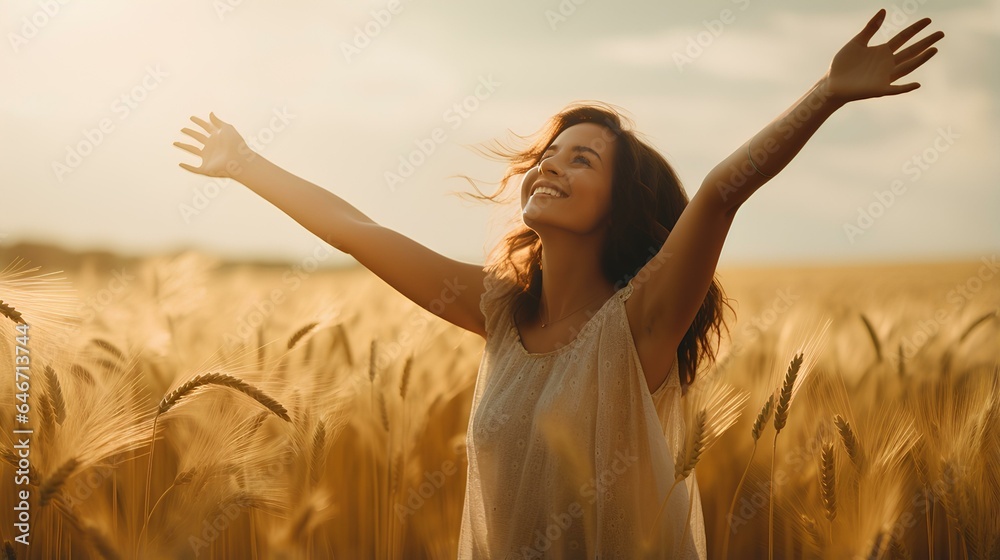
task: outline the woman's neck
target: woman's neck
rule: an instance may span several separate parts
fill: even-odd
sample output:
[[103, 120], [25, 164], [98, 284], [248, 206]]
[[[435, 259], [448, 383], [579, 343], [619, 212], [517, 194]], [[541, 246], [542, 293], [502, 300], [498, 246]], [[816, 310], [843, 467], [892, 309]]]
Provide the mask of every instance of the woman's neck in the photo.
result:
[[[541, 320], [555, 321], [583, 307], [590, 307], [589, 302], [603, 302], [614, 293], [614, 285], [606, 279], [602, 270], [600, 257], [603, 243], [602, 239], [596, 236], [563, 235], [553, 234], [545, 236], [542, 243], [542, 303], [539, 310]], [[547, 317], [543, 314], [543, 309], [547, 311]]]

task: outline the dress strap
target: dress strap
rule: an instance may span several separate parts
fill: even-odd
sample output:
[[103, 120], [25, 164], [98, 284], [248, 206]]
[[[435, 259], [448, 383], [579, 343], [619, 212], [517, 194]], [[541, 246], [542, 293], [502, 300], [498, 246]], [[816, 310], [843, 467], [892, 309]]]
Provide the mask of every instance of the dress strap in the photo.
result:
[[621, 301], [625, 301], [629, 298], [632, 293], [634, 289], [631, 279], [623, 288], [620, 288], [616, 295]]

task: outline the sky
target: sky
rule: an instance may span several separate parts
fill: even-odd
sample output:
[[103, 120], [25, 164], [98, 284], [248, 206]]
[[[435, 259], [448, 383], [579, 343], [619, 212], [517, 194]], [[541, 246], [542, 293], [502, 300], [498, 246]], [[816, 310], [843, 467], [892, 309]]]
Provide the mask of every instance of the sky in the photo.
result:
[[[453, 192], [472, 190], [461, 174], [472, 176], [489, 193], [505, 168], [477, 151], [491, 142], [534, 133], [554, 114], [573, 101], [598, 100], [616, 105], [676, 169], [690, 197], [712, 167], [791, 105], [825, 73], [834, 54], [883, 6], [889, 15], [873, 44], [925, 16], [934, 20], [913, 42], [939, 28], [946, 34], [934, 59], [896, 83], [919, 82], [922, 87], [910, 93], [850, 103], [831, 116], [790, 165], [739, 209], [720, 259], [720, 265], [903, 262], [983, 258], [1000, 252], [999, 66], [1000, 2], [909, 0], [894, 3], [719, 0], [698, 3], [565, 0], [336, 2], [235, 0], [148, 2], [100, 0], [6, 0], [0, 8], [0, 70], [5, 79], [0, 90], [0, 187], [5, 208], [0, 216], [0, 245], [28, 241], [141, 255], [193, 248], [231, 259], [299, 260], [325, 244], [264, 199], [235, 181], [206, 178], [178, 167], [180, 162], [198, 165], [199, 158], [171, 144], [193, 141], [179, 130], [211, 112], [230, 123], [268, 160], [336, 194], [380, 223], [454, 259], [478, 263], [518, 218], [517, 205], [501, 207], [462, 200]], [[336, 251], [325, 264], [350, 264], [352, 258]], [[404, 178], [400, 160], [408, 158], [419, 163]]]

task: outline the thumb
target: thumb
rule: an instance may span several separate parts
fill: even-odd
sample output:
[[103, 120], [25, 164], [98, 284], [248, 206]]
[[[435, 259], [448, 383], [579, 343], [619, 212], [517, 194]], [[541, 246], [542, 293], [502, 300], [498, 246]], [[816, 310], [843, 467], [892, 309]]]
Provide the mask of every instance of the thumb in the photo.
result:
[[895, 85], [891, 85], [887, 87], [885, 95], [896, 95], [912, 91], [919, 88], [920, 84], [916, 82], [911, 82], [911, 83]]
[[883, 22], [886, 14], [885, 8], [878, 11], [875, 15], [855, 38], [856, 40], [860, 41], [866, 46], [868, 43], [878, 30]]
[[220, 128], [226, 123], [213, 114], [215, 113], [214, 112], [210, 112], [210, 119], [213, 124]]

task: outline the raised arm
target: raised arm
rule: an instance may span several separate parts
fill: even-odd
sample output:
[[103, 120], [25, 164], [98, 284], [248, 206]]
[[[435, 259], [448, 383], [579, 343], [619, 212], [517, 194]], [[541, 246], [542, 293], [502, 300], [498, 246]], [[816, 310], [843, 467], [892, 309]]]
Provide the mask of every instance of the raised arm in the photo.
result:
[[[929, 17], [914, 23], [882, 45], [867, 46], [884, 19], [885, 11], [881, 9], [857, 36], [852, 38], [835, 56], [828, 71], [806, 94], [709, 172], [698, 191], [683, 212], [658, 253], [647, 263], [638, 277], [647, 279], [640, 284], [634, 280], [635, 294], [630, 301], [642, 329], [670, 349], [676, 348], [692, 323], [709, 290], [723, 245], [736, 211], [756, 190], [785, 167], [824, 121], [836, 110], [851, 101], [908, 92], [920, 86], [916, 83], [894, 85], [890, 83], [913, 71], [937, 52], [929, 46], [944, 36], [940, 30], [899, 52], [905, 43], [930, 23]], [[658, 386], [668, 372], [648, 372], [650, 387]]]
[[910, 73], [933, 56], [938, 49], [928, 47], [943, 37], [943, 32], [938, 31], [895, 54], [903, 45], [931, 22], [930, 18], [924, 18], [901, 31], [886, 43], [873, 46], [867, 45], [884, 21], [885, 12], [883, 8], [872, 18], [861, 32], [850, 40], [835, 56], [828, 71], [797, 101], [710, 171], [701, 185], [713, 204], [733, 213], [761, 186], [785, 167], [832, 113], [850, 101], [909, 92], [919, 87], [918, 83], [891, 85], [894, 81]]
[[178, 142], [173, 144], [203, 158], [199, 168], [180, 162], [180, 167], [199, 174], [235, 179], [273, 204], [318, 237], [338, 249], [351, 255], [363, 265], [419, 306], [458, 326], [484, 336], [484, 318], [478, 307], [483, 288], [484, 271], [482, 266], [460, 262], [443, 256], [400, 234], [376, 223], [356, 208], [331, 192], [286, 171], [249, 149], [234, 127], [211, 114], [209, 123], [197, 117], [191, 117], [208, 135], [185, 127], [182, 131], [203, 144], [202, 148]]

